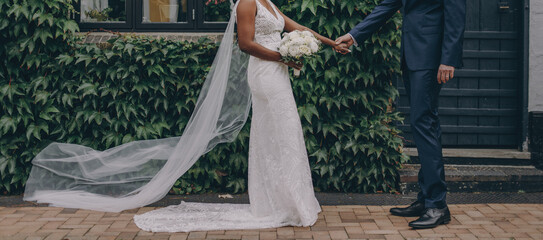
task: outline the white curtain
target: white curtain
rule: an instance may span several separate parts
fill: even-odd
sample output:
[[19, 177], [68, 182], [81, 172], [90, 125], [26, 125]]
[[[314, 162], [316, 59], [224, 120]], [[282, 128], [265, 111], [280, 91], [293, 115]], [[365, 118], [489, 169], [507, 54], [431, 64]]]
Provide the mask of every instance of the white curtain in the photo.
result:
[[150, 21], [150, 5], [149, 0], [143, 0], [143, 16], [142, 23], [149, 23]]
[[[173, 23], [177, 22], [179, 11], [180, 11], [180, 7], [178, 3], [178, 0], [169, 0], [169, 5], [162, 6], [168, 9], [166, 13], [165, 13], [169, 19], [169, 22]], [[143, 17], [142, 21], [143, 23], [147, 23], [151, 22], [150, 15], [150, 0], [143, 0]], [[157, 9], [162, 12], [160, 13], [162, 14], [163, 9]]]
[[88, 19], [91, 19], [87, 16], [86, 16], [85, 12], [88, 11], [95, 9], [99, 11], [101, 11], [108, 7], [108, 0], [82, 0], [81, 3], [81, 21], [88, 21]]
[[178, 0], [170, 0], [169, 14], [169, 18], [170, 22], [177, 22], [179, 9]]

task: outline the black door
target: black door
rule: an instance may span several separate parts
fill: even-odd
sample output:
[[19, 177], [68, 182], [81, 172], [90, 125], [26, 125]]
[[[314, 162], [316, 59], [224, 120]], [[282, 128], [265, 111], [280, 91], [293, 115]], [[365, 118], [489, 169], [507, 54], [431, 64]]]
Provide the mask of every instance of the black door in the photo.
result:
[[[519, 145], [521, 130], [521, 119], [522, 55], [522, 14], [521, 10], [522, 0], [467, 0], [467, 13], [466, 30], [464, 44], [464, 68], [457, 71], [456, 78], [444, 85], [440, 94], [439, 111], [442, 128], [442, 142], [444, 146], [455, 147], [505, 147], [515, 148]], [[400, 126], [404, 133], [409, 145], [413, 145], [409, 125], [409, 107], [403, 84], [399, 79], [400, 98], [398, 106], [400, 111], [406, 114], [405, 124]]]

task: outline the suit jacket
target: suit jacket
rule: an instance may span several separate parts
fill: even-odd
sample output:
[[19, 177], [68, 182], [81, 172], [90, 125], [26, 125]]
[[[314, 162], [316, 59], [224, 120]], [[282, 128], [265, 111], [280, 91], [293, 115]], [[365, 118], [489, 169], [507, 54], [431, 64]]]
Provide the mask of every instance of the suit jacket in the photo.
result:
[[354, 38], [356, 42], [362, 44], [370, 35], [376, 31], [393, 15], [403, 6], [402, 42], [401, 47], [401, 58], [404, 66], [411, 70], [417, 70], [436, 69], [442, 64], [457, 67], [462, 67], [462, 55], [463, 37], [465, 25], [466, 0], [383, 0], [365, 19], [349, 32]]

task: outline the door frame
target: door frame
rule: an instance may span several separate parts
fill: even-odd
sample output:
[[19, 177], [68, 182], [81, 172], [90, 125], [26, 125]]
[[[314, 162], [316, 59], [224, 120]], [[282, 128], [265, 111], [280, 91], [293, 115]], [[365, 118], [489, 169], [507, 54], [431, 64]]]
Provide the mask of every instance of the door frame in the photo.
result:
[[522, 91], [521, 95], [522, 99], [522, 104], [521, 108], [522, 112], [521, 128], [522, 132], [519, 141], [519, 145], [518, 149], [521, 151], [528, 151], [528, 123], [529, 119], [528, 115], [528, 111], [529, 71], [529, 57], [530, 21], [530, 0], [523, 0], [523, 9], [522, 13], [523, 23], [523, 27], [522, 36], [523, 40], [522, 47], [521, 51], [523, 55], [522, 68], [522, 85], [521, 87]]

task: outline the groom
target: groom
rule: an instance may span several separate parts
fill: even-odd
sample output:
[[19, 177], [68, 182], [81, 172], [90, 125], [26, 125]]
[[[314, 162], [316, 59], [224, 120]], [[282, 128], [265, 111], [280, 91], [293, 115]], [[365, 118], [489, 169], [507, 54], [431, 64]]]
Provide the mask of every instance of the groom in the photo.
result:
[[462, 54], [463, 36], [465, 25], [465, 12], [466, 0], [383, 0], [366, 18], [347, 34], [337, 39], [336, 44], [342, 44], [346, 47], [361, 44], [403, 6], [403, 20], [402, 33], [401, 56], [403, 79], [410, 105], [410, 114], [411, 126], [421, 165], [418, 177], [421, 190], [418, 195], [418, 200], [406, 208], [394, 208], [390, 210], [391, 214], [399, 216], [418, 216], [418, 219], [409, 223], [412, 228], [431, 228], [450, 222], [450, 213], [446, 203], [446, 187], [441, 142], [441, 130], [438, 115], [438, 97], [442, 85], [454, 77], [454, 69], [462, 66]]

